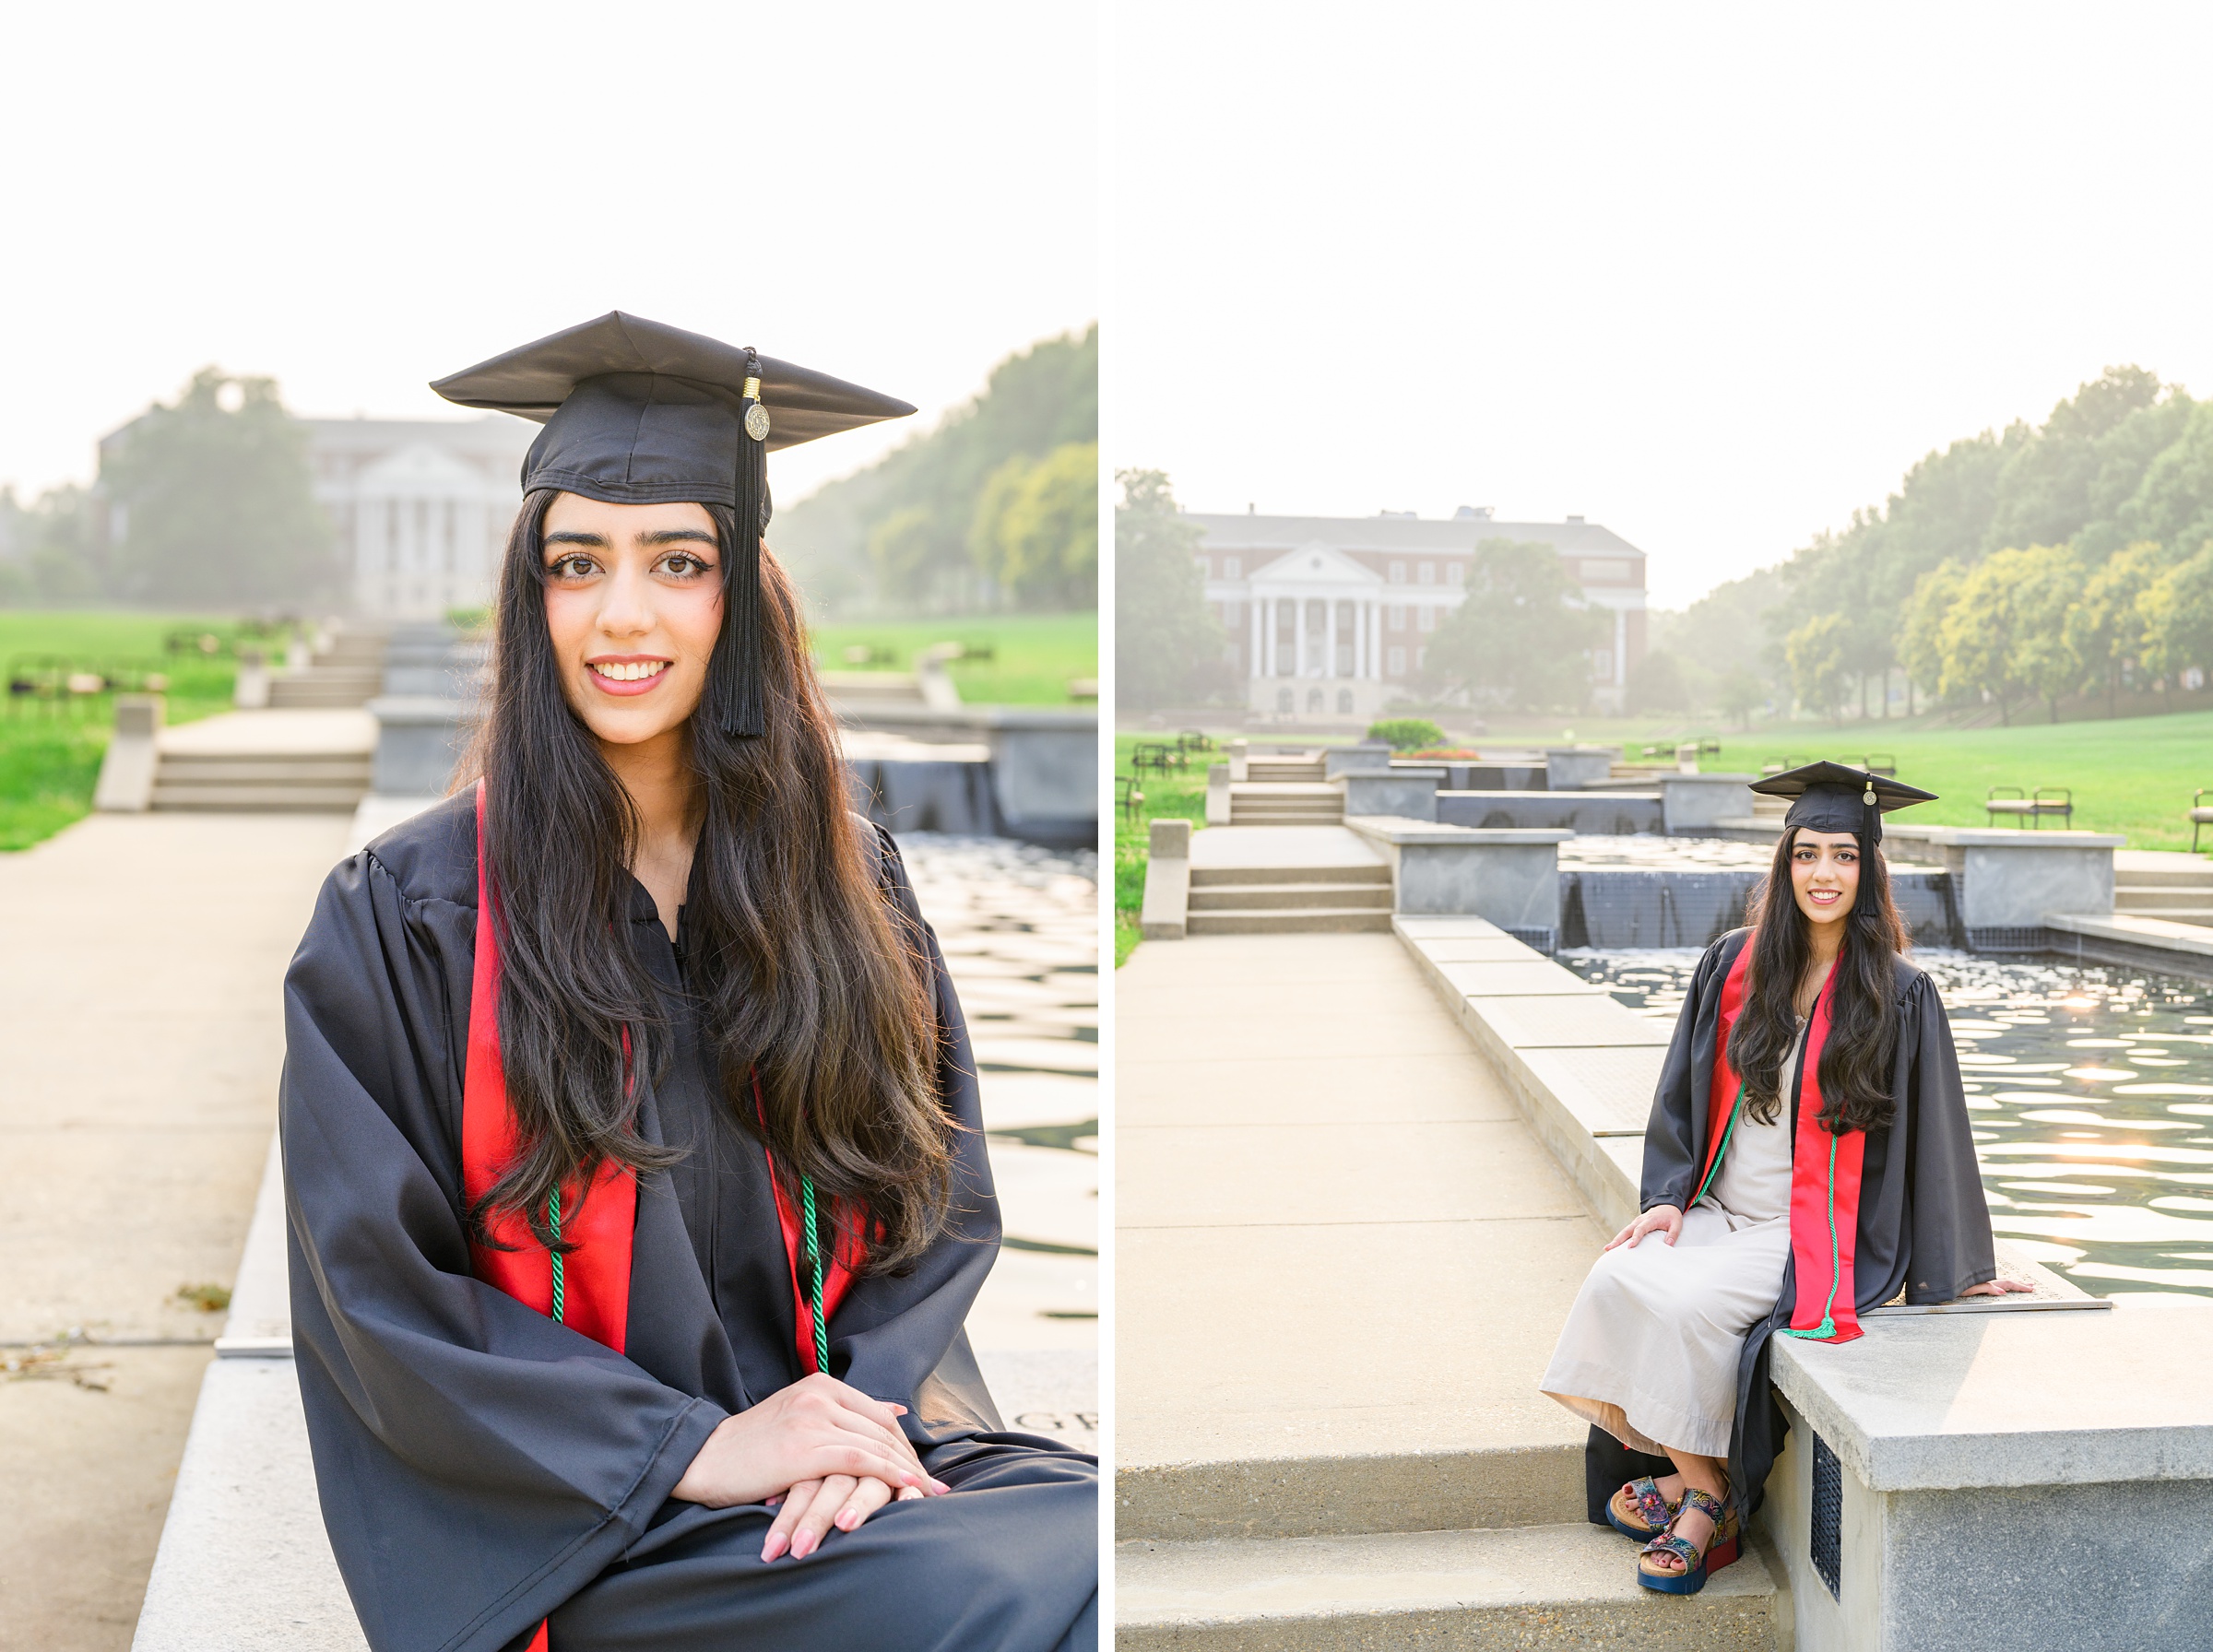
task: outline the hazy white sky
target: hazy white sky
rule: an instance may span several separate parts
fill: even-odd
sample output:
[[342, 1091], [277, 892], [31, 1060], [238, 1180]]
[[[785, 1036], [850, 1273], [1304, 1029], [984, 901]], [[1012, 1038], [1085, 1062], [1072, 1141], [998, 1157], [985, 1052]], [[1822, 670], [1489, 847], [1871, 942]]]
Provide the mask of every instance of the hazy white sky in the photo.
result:
[[0, 127], [8, 228], [0, 289], [0, 479], [25, 493], [93, 473], [93, 442], [209, 363], [278, 377], [289, 406], [304, 414], [420, 417], [458, 413], [425, 389], [426, 381], [609, 309], [622, 308], [848, 377], [917, 403], [920, 418], [831, 439], [771, 459], [771, 483], [785, 501], [865, 462], [972, 394], [1007, 352], [1097, 315], [1096, 19], [1091, 6], [972, 0], [935, 5], [592, 4], [160, 5], [131, 4], [9, 7]]
[[1107, 329], [1111, 461], [1167, 470], [1188, 507], [1351, 514], [1494, 504], [1502, 519], [1588, 514], [1648, 550], [1653, 600], [1672, 607], [1782, 555], [1886, 494], [1929, 448], [2019, 417], [2033, 421], [2110, 363], [2135, 362], [2213, 396], [2213, 216], [2205, 211], [2213, 6], [1977, 5], [1219, 5], [1118, 0], [1110, 35], [1111, 283]]

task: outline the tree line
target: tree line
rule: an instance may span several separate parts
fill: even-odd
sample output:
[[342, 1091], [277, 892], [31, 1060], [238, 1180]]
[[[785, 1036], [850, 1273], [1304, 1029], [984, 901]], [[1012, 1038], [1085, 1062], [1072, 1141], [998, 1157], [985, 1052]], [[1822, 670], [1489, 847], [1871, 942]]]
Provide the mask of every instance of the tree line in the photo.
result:
[[1749, 660], [1775, 705], [1828, 715], [1888, 715], [1890, 706], [1992, 707], [2003, 721], [2039, 704], [2055, 721], [2064, 701], [2087, 698], [2117, 715], [2122, 697], [2199, 687], [2213, 666], [2213, 407], [2132, 365], [2110, 369], [2055, 407], [2041, 427], [2021, 422], [1952, 442], [1916, 464], [1883, 505], [1859, 511], [1844, 530], [1821, 535], [1778, 566], [1725, 584], [1680, 615], [1655, 615], [1655, 647], [1630, 679], [1631, 706], [1648, 712], [1722, 706], [1722, 679], [1700, 661]]
[[829, 484], [778, 514], [770, 540], [798, 575], [817, 612], [902, 608], [955, 612], [1011, 607], [1044, 610], [1088, 610], [1097, 607], [1097, 330], [1047, 340], [1000, 361], [976, 399], [867, 469]]
[[227, 374], [212, 365], [196, 372], [172, 404], [157, 403], [104, 454], [95, 489], [64, 485], [24, 505], [10, 490], [0, 490], [0, 604], [53, 606], [86, 603], [248, 608], [307, 602], [330, 596], [344, 586], [330, 525], [313, 494], [306, 428], [285, 409], [273, 379]]

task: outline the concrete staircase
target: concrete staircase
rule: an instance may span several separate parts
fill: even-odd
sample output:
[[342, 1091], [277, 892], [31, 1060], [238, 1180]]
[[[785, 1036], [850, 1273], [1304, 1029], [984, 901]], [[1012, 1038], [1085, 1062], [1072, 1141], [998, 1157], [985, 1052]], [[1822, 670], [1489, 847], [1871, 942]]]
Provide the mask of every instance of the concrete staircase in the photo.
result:
[[1255, 755], [1248, 759], [1248, 780], [1252, 783], [1321, 784], [1327, 779], [1324, 757], [1317, 753]]
[[1231, 785], [1229, 824], [1248, 826], [1335, 826], [1343, 824], [1343, 793], [1339, 788], [1318, 782], [1254, 782]]
[[373, 753], [320, 754], [288, 752], [251, 754], [207, 754], [163, 751], [159, 756], [151, 807], [157, 810], [323, 812], [351, 813], [371, 788]]
[[314, 655], [306, 670], [276, 674], [271, 678], [269, 704], [272, 709], [325, 709], [361, 707], [381, 691], [388, 636], [380, 631], [341, 630], [332, 637], [327, 647]]
[[1247, 867], [1192, 866], [1186, 931], [1188, 935], [1323, 932], [1390, 932], [1393, 890], [1389, 866]]
[[2213, 864], [2181, 856], [2160, 857], [2177, 864], [2155, 868], [2140, 865], [2148, 856], [2116, 856], [2115, 913], [2194, 925], [2213, 926]]

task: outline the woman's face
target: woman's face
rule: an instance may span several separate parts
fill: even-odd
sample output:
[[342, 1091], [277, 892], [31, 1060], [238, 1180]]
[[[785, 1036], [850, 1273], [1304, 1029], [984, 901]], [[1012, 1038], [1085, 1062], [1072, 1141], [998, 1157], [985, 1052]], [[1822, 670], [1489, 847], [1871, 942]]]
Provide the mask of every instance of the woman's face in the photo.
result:
[[569, 704], [600, 740], [627, 746], [651, 740], [680, 726], [700, 702], [722, 618], [721, 555], [713, 516], [698, 503], [611, 504], [562, 491], [549, 504], [543, 530], [546, 616], [554, 655]]
[[1800, 829], [1795, 837], [1790, 863], [1796, 905], [1812, 924], [1824, 925], [1840, 922], [1853, 908], [1860, 879], [1860, 852], [1856, 835]]

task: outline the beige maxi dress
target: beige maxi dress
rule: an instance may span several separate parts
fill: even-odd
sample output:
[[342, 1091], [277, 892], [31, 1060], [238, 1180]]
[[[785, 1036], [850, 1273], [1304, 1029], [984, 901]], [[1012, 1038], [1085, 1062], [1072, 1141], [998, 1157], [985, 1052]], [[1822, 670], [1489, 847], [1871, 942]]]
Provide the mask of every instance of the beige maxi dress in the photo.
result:
[[[1758, 1124], [1747, 1111], [1739, 1115], [1714, 1185], [1686, 1213], [1678, 1241], [1671, 1246], [1658, 1233], [1601, 1254], [1579, 1292], [1540, 1385], [1541, 1390], [1635, 1451], [1664, 1456], [1666, 1448], [1714, 1457], [1727, 1457], [1734, 1412], [1739, 1356], [1746, 1333], [1774, 1308], [1788, 1258], [1793, 1130], [1787, 1103], [1773, 1123]], [[1781, 1078], [1781, 1095], [1791, 1095], [1805, 1032], [1804, 1021]]]

